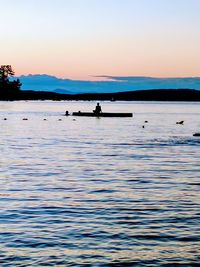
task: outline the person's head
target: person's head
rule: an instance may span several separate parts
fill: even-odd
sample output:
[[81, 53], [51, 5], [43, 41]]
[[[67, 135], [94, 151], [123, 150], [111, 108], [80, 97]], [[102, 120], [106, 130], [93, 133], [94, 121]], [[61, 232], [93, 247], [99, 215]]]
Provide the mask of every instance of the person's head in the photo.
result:
[[99, 106], [99, 103], [97, 103], [97, 106]]

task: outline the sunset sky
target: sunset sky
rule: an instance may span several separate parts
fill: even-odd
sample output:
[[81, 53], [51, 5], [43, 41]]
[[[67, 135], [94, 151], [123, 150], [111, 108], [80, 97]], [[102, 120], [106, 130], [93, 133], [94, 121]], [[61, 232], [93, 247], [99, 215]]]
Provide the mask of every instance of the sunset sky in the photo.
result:
[[75, 79], [92, 80], [94, 76], [104, 75], [117, 76], [189, 77], [200, 76], [200, 0], [194, 0], [6, 0], [0, 0], [0, 15], [1, 19], [0, 28], [1, 37], [0, 64], [11, 64], [15, 70], [17, 75], [45, 73], [59, 77]]

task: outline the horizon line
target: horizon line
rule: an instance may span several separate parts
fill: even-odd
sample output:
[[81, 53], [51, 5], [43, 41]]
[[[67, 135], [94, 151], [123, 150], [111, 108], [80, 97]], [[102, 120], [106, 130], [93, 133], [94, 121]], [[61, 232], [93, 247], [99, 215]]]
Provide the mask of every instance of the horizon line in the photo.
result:
[[[122, 79], [127, 78], [142, 78], [159, 79], [191, 79], [200, 78], [200, 76], [159, 76], [138, 75], [97, 75], [89, 75], [89, 77], [98, 78], [105, 78], [103, 79], [88, 79], [90, 78], [82, 79], [78, 79], [68, 77], [64, 77], [57, 75], [50, 74], [44, 73], [30, 73], [26, 74], [22, 74], [16, 75], [13, 76], [18, 78], [24, 76], [24, 77], [33, 76], [47, 76], [55, 78], [64, 80], [79, 81], [97, 82], [100, 81], [113, 81], [120, 82], [120, 78]], [[121, 81], [125, 81], [126, 80], [121, 80]]]

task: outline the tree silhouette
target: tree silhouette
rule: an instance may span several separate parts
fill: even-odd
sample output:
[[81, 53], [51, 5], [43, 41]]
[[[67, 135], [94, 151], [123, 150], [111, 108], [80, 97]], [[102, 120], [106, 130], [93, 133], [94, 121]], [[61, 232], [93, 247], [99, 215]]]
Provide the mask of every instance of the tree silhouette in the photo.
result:
[[1, 65], [0, 68], [0, 99], [15, 99], [18, 95], [20, 91], [21, 84], [19, 80], [20, 79], [13, 80], [11, 81], [8, 79], [13, 77], [15, 73], [12, 68], [11, 65]]
[[14, 72], [11, 66], [12, 65], [1, 65], [0, 70], [0, 81], [5, 82], [7, 82], [9, 77], [10, 75], [10, 77], [14, 76], [15, 73]]

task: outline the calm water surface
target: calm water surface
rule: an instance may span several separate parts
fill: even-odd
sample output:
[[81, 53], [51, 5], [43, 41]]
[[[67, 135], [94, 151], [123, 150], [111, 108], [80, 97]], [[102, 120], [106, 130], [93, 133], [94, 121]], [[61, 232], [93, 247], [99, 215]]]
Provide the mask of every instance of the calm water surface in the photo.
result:
[[[122, 112], [134, 112], [134, 118], [95, 118], [64, 116], [65, 111], [92, 111], [96, 102], [63, 102], [39, 101], [37, 102], [0, 102], [0, 147], [1, 151], [0, 172], [0, 266], [167, 266], [199, 266], [200, 260], [200, 198], [199, 194], [200, 184], [200, 175], [199, 162], [200, 138], [192, 136], [194, 132], [200, 132], [200, 103], [122, 102], [101, 102], [103, 111]], [[184, 120], [184, 125], [177, 125], [176, 121]]]

